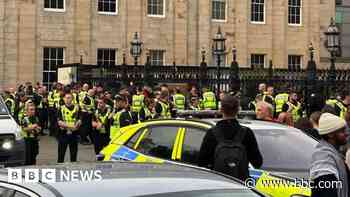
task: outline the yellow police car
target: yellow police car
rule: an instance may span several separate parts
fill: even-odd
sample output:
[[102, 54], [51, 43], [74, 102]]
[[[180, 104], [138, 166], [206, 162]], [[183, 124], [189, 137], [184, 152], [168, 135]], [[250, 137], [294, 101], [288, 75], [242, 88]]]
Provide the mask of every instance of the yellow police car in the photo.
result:
[[[307, 186], [304, 181], [308, 176], [308, 167], [311, 161], [311, 156], [316, 145], [317, 141], [296, 129], [278, 124], [252, 120], [241, 120], [239, 123], [252, 129], [255, 134], [261, 152], [263, 156], [264, 162], [261, 170], [250, 168], [250, 179], [246, 181], [247, 186], [254, 187], [265, 194], [276, 197], [294, 197], [311, 196], [311, 191]], [[139, 162], [147, 162], [164, 163], [173, 162], [196, 165], [198, 153], [204, 136], [207, 130], [213, 126], [218, 121], [213, 119], [199, 120], [174, 119], [172, 120], [156, 120], [129, 126], [123, 128], [107, 147], [103, 149], [97, 159], [106, 161], [117, 160], [123, 160]]]

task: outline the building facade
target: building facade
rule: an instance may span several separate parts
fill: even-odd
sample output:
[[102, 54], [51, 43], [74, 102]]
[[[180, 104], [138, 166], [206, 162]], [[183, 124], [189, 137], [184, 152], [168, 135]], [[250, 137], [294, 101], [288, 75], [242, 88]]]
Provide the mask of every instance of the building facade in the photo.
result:
[[215, 58], [211, 54], [212, 39], [220, 26], [226, 37], [227, 54], [222, 64], [228, 65], [232, 58], [231, 48], [236, 47], [238, 63], [243, 67], [267, 67], [271, 60], [274, 66], [283, 68], [292, 67], [298, 67], [305, 68], [309, 58], [308, 46], [311, 41], [316, 51], [315, 56], [316, 61], [320, 68], [328, 66], [319, 64], [322, 57], [327, 57], [328, 53], [323, 45], [324, 37], [323, 33], [327, 28], [331, 17], [335, 17], [335, 0], [1, 0], [0, 8], [0, 87], [14, 86], [25, 81], [41, 81], [48, 85], [57, 80], [57, 65], [78, 62], [82, 59], [84, 64], [114, 65], [122, 62], [123, 52], [127, 54], [127, 63], [132, 64], [133, 60], [129, 53], [131, 40], [135, 31], [139, 32], [143, 45], [143, 53], [140, 61], [145, 62], [146, 56], [145, 50], [149, 51], [152, 65], [167, 65], [175, 63], [179, 65], [200, 65], [202, 48], [206, 50], [208, 63], [215, 66]]

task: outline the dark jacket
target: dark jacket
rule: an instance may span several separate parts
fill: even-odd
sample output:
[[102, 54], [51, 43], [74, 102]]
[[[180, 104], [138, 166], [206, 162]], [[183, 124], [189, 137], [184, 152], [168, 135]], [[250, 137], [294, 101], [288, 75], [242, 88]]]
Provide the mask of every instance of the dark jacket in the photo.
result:
[[[213, 133], [215, 131], [220, 131], [224, 138], [228, 140], [233, 140], [237, 131], [240, 131], [241, 126], [242, 127], [236, 119], [229, 119], [223, 120], [218, 122], [216, 126], [209, 130], [208, 131], [205, 136], [202, 143], [198, 159], [198, 165], [202, 167], [212, 168], [214, 163], [214, 156], [216, 147], [219, 143]], [[257, 142], [254, 134], [251, 129], [248, 128], [242, 131], [247, 132], [244, 139], [242, 143], [246, 148], [248, 160], [255, 168], [259, 168], [262, 166], [263, 160], [262, 156], [259, 150]]]

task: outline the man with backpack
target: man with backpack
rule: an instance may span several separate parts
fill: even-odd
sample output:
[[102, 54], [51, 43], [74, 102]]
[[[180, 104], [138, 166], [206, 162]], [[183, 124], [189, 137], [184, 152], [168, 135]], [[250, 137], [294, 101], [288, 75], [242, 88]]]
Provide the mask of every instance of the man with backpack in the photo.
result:
[[262, 156], [259, 150], [255, 136], [252, 130], [246, 127], [240, 125], [236, 118], [239, 110], [239, 100], [233, 96], [229, 95], [225, 95], [222, 100], [220, 111], [223, 115], [223, 120], [219, 121], [216, 125], [207, 132], [203, 140], [200, 150], [198, 161], [199, 166], [208, 168], [237, 178], [244, 181], [249, 177], [248, 167], [250, 162], [255, 168], [260, 168], [263, 162]]

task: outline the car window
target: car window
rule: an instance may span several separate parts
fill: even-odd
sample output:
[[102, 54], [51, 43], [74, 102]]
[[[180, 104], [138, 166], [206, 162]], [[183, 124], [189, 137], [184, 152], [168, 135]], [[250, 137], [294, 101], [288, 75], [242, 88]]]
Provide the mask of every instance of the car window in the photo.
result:
[[147, 128], [142, 128], [140, 129], [129, 139], [125, 145], [130, 148], [134, 149], [135, 146], [138, 141], [138, 140], [141, 135]]
[[288, 130], [290, 131], [274, 129], [272, 130], [258, 130], [254, 132], [257, 139], [258, 145], [263, 157], [263, 164], [262, 169], [267, 170], [307, 170], [311, 163], [312, 155], [315, 149], [317, 141], [298, 130]]
[[204, 137], [206, 132], [202, 129], [199, 128], [187, 127], [185, 131], [184, 142], [182, 146], [182, 154], [181, 161], [191, 164], [196, 164], [200, 148]]
[[154, 127], [149, 127], [140, 142], [140, 143], [136, 149], [138, 151], [144, 154], [150, 155], [152, 156], [170, 160], [172, 155], [173, 149], [174, 144], [179, 127], [173, 126], [156, 126]]
[[178, 192], [161, 194], [147, 195], [141, 197], [262, 197], [262, 195], [260, 195], [252, 191], [247, 189], [243, 189], [227, 190], [222, 189], [220, 190], [206, 190], [192, 191]]

